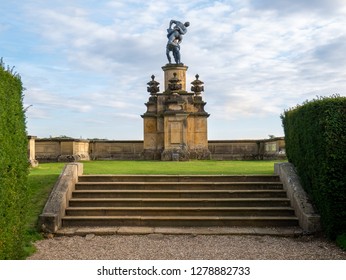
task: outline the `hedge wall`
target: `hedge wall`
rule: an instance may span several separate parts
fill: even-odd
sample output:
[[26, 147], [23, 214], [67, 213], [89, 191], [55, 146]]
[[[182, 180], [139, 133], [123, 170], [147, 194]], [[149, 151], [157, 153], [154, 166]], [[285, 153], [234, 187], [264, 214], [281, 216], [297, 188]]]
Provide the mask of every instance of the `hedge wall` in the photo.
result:
[[301, 179], [304, 188], [309, 193], [321, 216], [322, 227], [330, 238], [334, 238], [338, 235], [346, 232], [346, 132], [346, 98], [336, 95], [329, 97], [319, 98], [287, 111], [281, 116], [285, 134], [286, 150], [288, 160], [294, 164]]
[[25, 216], [27, 201], [27, 185], [26, 187], [28, 172], [27, 143], [25, 116], [22, 103], [23, 95], [23, 89], [21, 80], [19, 76], [13, 73], [12, 69], [6, 68], [0, 59], [0, 259], [18, 259], [23, 258], [23, 247], [25, 228]]

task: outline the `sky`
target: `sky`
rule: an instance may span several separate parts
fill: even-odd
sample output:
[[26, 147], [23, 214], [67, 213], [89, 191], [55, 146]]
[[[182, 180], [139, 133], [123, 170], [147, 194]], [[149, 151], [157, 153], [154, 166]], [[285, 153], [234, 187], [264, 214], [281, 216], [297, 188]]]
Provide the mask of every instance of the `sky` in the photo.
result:
[[204, 83], [203, 99], [207, 102], [205, 109], [210, 115], [208, 119], [208, 140], [265, 139], [270, 135], [284, 136], [280, 115], [286, 110], [318, 96], [346, 95], [346, 0], [223, 0], [218, 1], [176, 0], [172, 1], [144, 0], [49, 0], [0, 0], [0, 57], [21, 76], [24, 87], [24, 106], [26, 110], [28, 134], [39, 138], [65, 136], [84, 139], [143, 140], [143, 120], [140, 115], [146, 111], [145, 104], [148, 100], [147, 84], [154, 73], [162, 91], [164, 87], [162, 67], [168, 62], [165, 53], [167, 28], [171, 19], [191, 22], [181, 44], [181, 60], [187, 67], [187, 84], [193, 81], [196, 73]]

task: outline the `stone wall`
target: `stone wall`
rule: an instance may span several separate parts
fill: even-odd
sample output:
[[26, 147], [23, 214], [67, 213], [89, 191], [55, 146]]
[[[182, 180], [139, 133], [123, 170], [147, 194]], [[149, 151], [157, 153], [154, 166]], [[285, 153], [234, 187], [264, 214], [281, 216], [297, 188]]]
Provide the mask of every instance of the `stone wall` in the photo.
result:
[[274, 139], [250, 140], [214, 140], [208, 141], [209, 150], [211, 153], [211, 158], [215, 160], [245, 160], [280, 159], [286, 157], [285, 150], [285, 142], [283, 137], [272, 138]]
[[312, 233], [316, 232], [321, 231], [320, 216], [315, 209], [311, 202], [311, 200], [303, 188], [301, 184], [300, 179], [293, 164], [287, 162], [285, 163], [274, 163], [274, 173], [279, 176], [284, 188], [291, 202], [291, 206], [295, 209], [295, 214], [298, 218], [300, 227], [307, 233]]
[[90, 141], [89, 146], [89, 150], [90, 156], [92, 160], [102, 160], [106, 159], [121, 160], [137, 160], [141, 159], [142, 154], [143, 150], [143, 141]]
[[[68, 139], [38, 139], [32, 138], [35, 142], [34, 148], [35, 152], [35, 157], [31, 155], [32, 158], [36, 158], [39, 162], [52, 162], [63, 161], [67, 162], [71, 161], [90, 160], [141, 160], [145, 159], [144, 148], [144, 142], [139, 140], [137, 141], [117, 141]], [[285, 144], [283, 136], [273, 139], [251, 140], [212, 140], [208, 141], [208, 147], [211, 154], [211, 159], [216, 160], [243, 160], [266, 159], [280, 159], [285, 158]]]
[[84, 160], [90, 160], [89, 151], [89, 140], [67, 139], [36, 139], [35, 149], [36, 151], [36, 159], [40, 162], [53, 162], [62, 161], [64, 162]]

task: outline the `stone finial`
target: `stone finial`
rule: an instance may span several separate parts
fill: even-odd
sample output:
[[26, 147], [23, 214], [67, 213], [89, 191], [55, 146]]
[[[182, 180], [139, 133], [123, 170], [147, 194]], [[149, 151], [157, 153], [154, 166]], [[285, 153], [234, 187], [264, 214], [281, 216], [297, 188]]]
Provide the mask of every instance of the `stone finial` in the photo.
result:
[[156, 95], [159, 91], [159, 86], [158, 86], [160, 83], [156, 81], [155, 82], [155, 77], [153, 74], [151, 77], [152, 80], [146, 84], [148, 85], [147, 90], [152, 95]]
[[180, 82], [182, 81], [177, 77], [177, 73], [173, 73], [173, 79], [172, 77], [169, 81], [168, 88], [171, 92], [178, 91], [182, 89], [182, 84]]
[[202, 85], [205, 83], [200, 80], [199, 81], [199, 76], [197, 73], [195, 76], [196, 78], [197, 79], [190, 83], [192, 84], [191, 88], [191, 91], [195, 93], [196, 95], [200, 95], [204, 90], [204, 86]]

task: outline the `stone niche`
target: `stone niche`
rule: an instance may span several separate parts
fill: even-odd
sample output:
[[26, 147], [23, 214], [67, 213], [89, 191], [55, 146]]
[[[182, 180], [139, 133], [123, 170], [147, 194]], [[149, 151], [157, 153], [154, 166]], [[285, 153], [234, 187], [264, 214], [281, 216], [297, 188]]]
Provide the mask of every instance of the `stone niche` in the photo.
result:
[[186, 91], [186, 72], [188, 67], [182, 64], [168, 64], [162, 67], [164, 74], [164, 91], [159, 93], [159, 83], [155, 80], [155, 76], [152, 76], [147, 89], [150, 94], [149, 101], [145, 103], [147, 110], [142, 116], [144, 123], [144, 143], [143, 158], [149, 160], [155, 160], [159, 159], [167, 161], [174, 160], [205, 159], [210, 159], [210, 152], [208, 148], [207, 125], [207, 119], [209, 115], [204, 109], [206, 102], [203, 101], [201, 94], [204, 89], [203, 82], [199, 80], [199, 75], [192, 83], [191, 92]]

